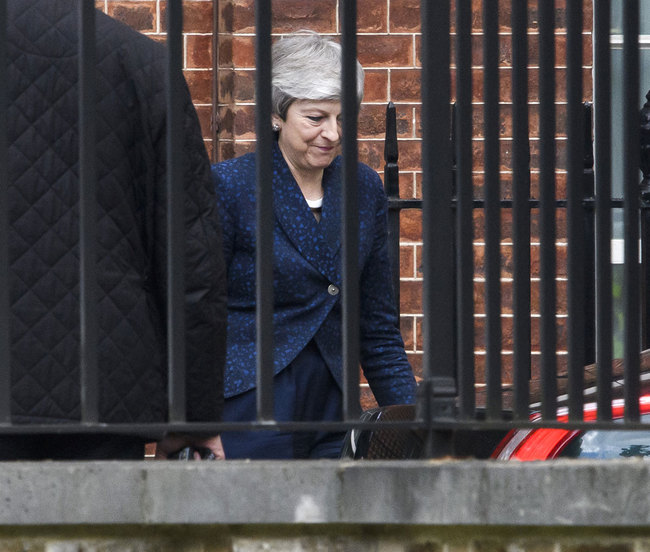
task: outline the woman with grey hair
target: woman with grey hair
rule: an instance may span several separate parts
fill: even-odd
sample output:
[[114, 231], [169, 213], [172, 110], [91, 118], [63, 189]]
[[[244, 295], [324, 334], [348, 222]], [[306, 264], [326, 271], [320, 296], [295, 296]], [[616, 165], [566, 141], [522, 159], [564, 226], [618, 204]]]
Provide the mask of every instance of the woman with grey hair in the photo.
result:
[[[272, 124], [276, 139], [273, 150], [273, 174], [268, 176], [273, 188], [274, 210], [274, 379], [275, 419], [279, 421], [340, 421], [342, 408], [341, 241], [340, 235], [341, 169], [341, 47], [335, 41], [312, 32], [299, 32], [275, 41], [272, 54]], [[250, 154], [214, 165], [213, 170], [223, 228], [224, 253], [228, 269], [228, 338], [225, 383], [225, 421], [248, 421], [256, 419], [256, 339], [255, 270], [256, 185], [255, 154]], [[359, 162], [357, 179], [359, 188], [360, 349], [362, 370], [379, 405], [413, 403], [417, 386], [404, 350], [394, 304], [386, 240], [387, 203], [379, 175], [369, 167]], [[227, 458], [318, 458], [339, 456], [344, 433], [259, 431], [255, 432], [224, 432], [222, 438]], [[363, 97], [363, 69], [358, 65], [358, 102]]]

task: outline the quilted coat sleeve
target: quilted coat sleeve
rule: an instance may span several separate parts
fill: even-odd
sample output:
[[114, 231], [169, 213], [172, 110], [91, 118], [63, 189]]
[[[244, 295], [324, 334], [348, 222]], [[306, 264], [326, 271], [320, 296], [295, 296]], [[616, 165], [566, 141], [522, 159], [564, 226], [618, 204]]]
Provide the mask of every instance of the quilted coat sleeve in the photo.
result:
[[360, 286], [361, 316], [361, 360], [364, 373], [374, 395], [380, 405], [410, 404], [415, 402], [416, 383], [409, 363], [407, 359], [399, 328], [392, 289], [390, 265], [387, 250], [387, 201], [383, 191], [379, 177], [367, 167], [362, 167], [367, 169], [365, 176], [371, 184], [370, 196], [374, 197], [375, 209], [374, 226], [364, 230], [372, 233], [372, 244], [369, 256], [362, 269]]
[[185, 113], [184, 182], [186, 193], [186, 291], [186, 344], [188, 421], [220, 420], [223, 402], [223, 373], [226, 350], [227, 298], [226, 266], [222, 254], [221, 233], [209, 163], [197, 117], [188, 92], [185, 87]]
[[[222, 252], [221, 233], [209, 161], [201, 134], [199, 122], [186, 85], [183, 80], [182, 96], [183, 114], [183, 142], [182, 159], [185, 217], [185, 263], [186, 392], [188, 421], [216, 421], [220, 420], [223, 403], [223, 368], [225, 359], [227, 314], [226, 285], [226, 272]], [[155, 261], [153, 271], [160, 278], [156, 283], [159, 300], [164, 306], [166, 293], [166, 254], [167, 170], [165, 101], [159, 98], [152, 103], [152, 143], [156, 154], [153, 226]]]

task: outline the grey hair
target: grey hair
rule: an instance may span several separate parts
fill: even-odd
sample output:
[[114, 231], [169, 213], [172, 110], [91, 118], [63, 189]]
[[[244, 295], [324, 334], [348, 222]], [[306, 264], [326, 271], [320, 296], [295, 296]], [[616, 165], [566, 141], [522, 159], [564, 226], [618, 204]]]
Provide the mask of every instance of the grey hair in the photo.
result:
[[[342, 97], [341, 68], [342, 62], [342, 50], [340, 45], [328, 37], [324, 37], [313, 31], [299, 31], [290, 34], [276, 41], [272, 48], [272, 112], [285, 121], [288, 108], [296, 100], [327, 100], [340, 101]], [[359, 105], [363, 99], [364, 79], [363, 69], [357, 59], [357, 98]]]

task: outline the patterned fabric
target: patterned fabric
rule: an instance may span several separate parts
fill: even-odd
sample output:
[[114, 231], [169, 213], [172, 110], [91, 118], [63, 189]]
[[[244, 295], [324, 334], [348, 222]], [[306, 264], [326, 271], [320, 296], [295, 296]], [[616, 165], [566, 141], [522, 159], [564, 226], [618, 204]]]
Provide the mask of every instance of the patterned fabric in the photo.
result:
[[[337, 383], [342, 386], [341, 262], [340, 215], [341, 181], [341, 160], [340, 156], [325, 170], [323, 180], [324, 198], [320, 223], [312, 214], [276, 143], [273, 152], [273, 171], [272, 179], [275, 220], [274, 233], [274, 373], [278, 373], [292, 361], [310, 340], [314, 339]], [[379, 176], [365, 164], [359, 164], [358, 173], [359, 195], [359, 238], [361, 363], [366, 377], [380, 405], [410, 403], [415, 399], [415, 381], [405, 353], [394, 305], [386, 243], [387, 202]], [[256, 229], [255, 154], [247, 155], [214, 165], [213, 171], [223, 229], [225, 259], [228, 269], [228, 339], [224, 395], [230, 397], [255, 387], [256, 356], [255, 337], [255, 235]]]
[[[74, 0], [9, 0], [8, 46], [10, 107], [8, 112], [10, 240], [12, 413], [15, 422], [71, 422], [80, 418], [79, 359], [79, 257], [78, 68], [78, 2]], [[166, 341], [165, 337], [166, 263], [166, 184], [165, 47], [98, 12], [96, 20], [97, 54], [96, 94], [97, 160], [96, 258], [98, 265], [100, 420], [107, 422], [137, 422], [166, 420]], [[188, 385], [188, 419], [217, 420], [221, 408], [222, 362], [225, 355], [225, 275], [210, 167], [189, 93], [185, 87], [181, 100], [184, 110], [183, 180], [185, 191], [186, 308]]]

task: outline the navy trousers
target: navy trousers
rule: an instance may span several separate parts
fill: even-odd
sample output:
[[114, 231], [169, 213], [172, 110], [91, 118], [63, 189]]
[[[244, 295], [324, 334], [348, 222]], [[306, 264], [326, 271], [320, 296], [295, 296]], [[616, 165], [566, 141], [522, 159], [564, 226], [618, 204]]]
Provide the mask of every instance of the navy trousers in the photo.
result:
[[[310, 342], [292, 363], [274, 377], [274, 412], [276, 421], [340, 421], [342, 417], [342, 393], [326, 365], [315, 343]], [[268, 430], [262, 431], [222, 432], [222, 440], [227, 459], [247, 458], [252, 459], [325, 458], [339, 458], [345, 432], [332, 433], [311, 431], [285, 432]], [[225, 400], [223, 421], [253, 421], [256, 417], [256, 391], [253, 389]]]

